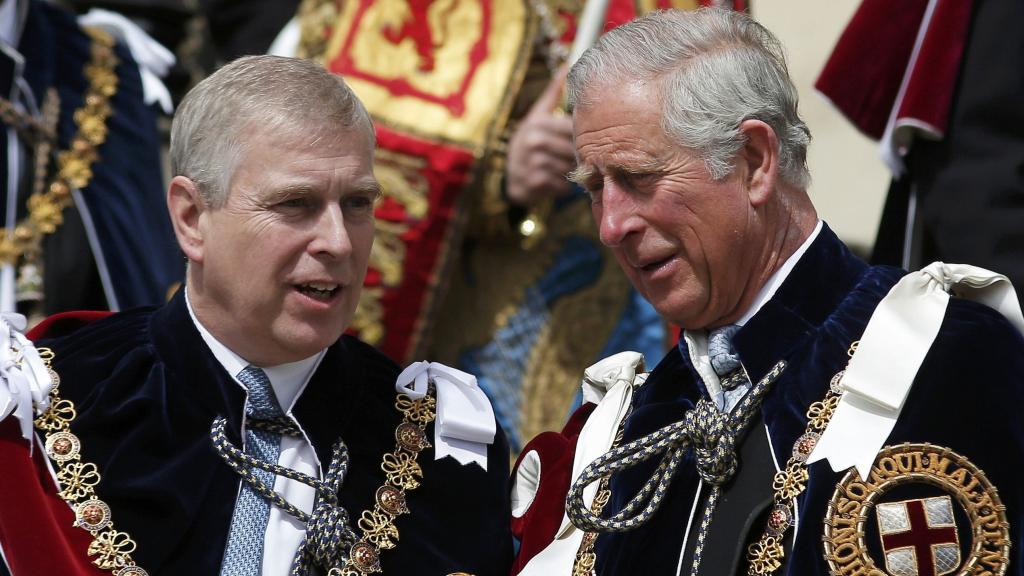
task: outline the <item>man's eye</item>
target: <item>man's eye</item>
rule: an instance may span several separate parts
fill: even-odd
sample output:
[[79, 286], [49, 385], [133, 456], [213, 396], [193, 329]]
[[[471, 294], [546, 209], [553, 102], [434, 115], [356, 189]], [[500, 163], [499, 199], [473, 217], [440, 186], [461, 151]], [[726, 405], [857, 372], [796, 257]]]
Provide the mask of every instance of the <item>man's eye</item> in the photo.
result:
[[369, 196], [353, 196], [345, 198], [342, 202], [343, 209], [346, 213], [357, 214], [364, 214], [372, 212], [374, 205], [374, 199]]
[[622, 176], [624, 183], [625, 183], [632, 188], [647, 186], [656, 181], [658, 174], [654, 173], [627, 173]]
[[304, 198], [292, 198], [281, 201], [277, 205], [282, 208], [300, 208], [304, 207], [308, 205], [308, 201]]

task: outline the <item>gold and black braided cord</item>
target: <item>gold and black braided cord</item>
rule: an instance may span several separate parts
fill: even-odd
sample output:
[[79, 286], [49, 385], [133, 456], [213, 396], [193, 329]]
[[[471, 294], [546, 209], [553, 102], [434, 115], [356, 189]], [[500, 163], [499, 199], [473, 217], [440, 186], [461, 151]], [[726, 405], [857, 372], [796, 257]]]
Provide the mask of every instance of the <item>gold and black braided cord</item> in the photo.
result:
[[[336, 501], [337, 496], [332, 488], [342, 480], [348, 468], [348, 459], [347, 448], [342, 440], [337, 441], [332, 450], [332, 460], [327, 476], [323, 481], [290, 468], [258, 459], [246, 454], [231, 443], [225, 435], [226, 419], [218, 415], [211, 428], [211, 438], [216, 451], [237, 474], [258, 493], [275, 505], [281, 508], [302, 522], [309, 522], [310, 515], [295, 507], [269, 487], [250, 471], [255, 467], [289, 479], [301, 482], [312, 487], [317, 491], [318, 497]], [[251, 426], [253, 421], [248, 421]]]
[[267, 419], [262, 419], [246, 418], [246, 427], [253, 429], [257, 429], [285, 436], [298, 437], [302, 437], [302, 433], [294, 422], [290, 418], [282, 416], [277, 418]]
[[[764, 396], [785, 368], [786, 362], [780, 361], [750, 390], [730, 414], [724, 414], [706, 398], [701, 399], [694, 408], [686, 413], [683, 419], [609, 451], [588, 465], [571, 487], [567, 500], [567, 513], [572, 523], [582, 531], [604, 533], [629, 531], [647, 523], [656, 513], [670, 486], [676, 470], [689, 449], [693, 449], [699, 475], [712, 486], [697, 537], [691, 574], [696, 574], [700, 564], [704, 540], [720, 495], [720, 487], [731, 479], [737, 468], [735, 449], [736, 439], [760, 408]], [[608, 518], [603, 518], [588, 509], [583, 500], [583, 491], [590, 484], [602, 478], [650, 459], [660, 454], [664, 454], [652, 476], [622, 509]]]

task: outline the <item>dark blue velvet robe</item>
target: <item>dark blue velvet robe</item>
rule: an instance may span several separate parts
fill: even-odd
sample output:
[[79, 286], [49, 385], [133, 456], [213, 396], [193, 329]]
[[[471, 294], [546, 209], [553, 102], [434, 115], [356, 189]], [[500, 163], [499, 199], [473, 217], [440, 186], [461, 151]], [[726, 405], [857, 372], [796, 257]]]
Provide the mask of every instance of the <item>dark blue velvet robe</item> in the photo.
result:
[[[1021, 458], [1024, 454], [1024, 427], [1018, 415], [1024, 403], [1024, 339], [1001, 315], [983, 305], [951, 298], [939, 335], [921, 367], [904, 408], [887, 444], [926, 442], [951, 448], [981, 468], [999, 491], [1010, 523], [1011, 558], [1009, 574], [1024, 575], [1024, 508]], [[762, 413], [778, 463], [785, 465], [796, 439], [805, 432], [807, 407], [825, 397], [831, 377], [846, 365], [848, 346], [860, 337], [877, 303], [903, 274], [899, 268], [870, 267], [854, 256], [826, 226], [771, 300], [738, 333], [733, 342], [752, 381], [760, 380], [780, 359], [789, 364], [764, 400]], [[699, 479], [690, 453], [681, 466], [659, 511], [646, 526], [621, 534], [602, 535], [597, 542], [597, 573], [603, 576], [628, 575], [674, 575]], [[679, 420], [705, 392], [688, 356], [675, 349], [663, 359], [634, 398], [633, 411], [624, 429], [624, 443]], [[791, 550], [787, 545], [787, 575], [818, 575], [830, 573], [822, 551], [823, 519], [841, 473], [834, 473], [825, 461], [811, 465], [806, 491], [798, 497], [798, 532]], [[654, 459], [615, 476], [611, 484], [612, 500], [604, 516], [620, 509], [638, 491], [658, 462]], [[700, 573], [716, 576], [730, 574], [734, 566], [710, 565], [705, 561]], [[764, 529], [764, 522], [739, 519], [757, 538]], [[932, 496], [928, 490], [901, 492], [900, 498]], [[961, 522], [961, 541], [971, 541]], [[872, 557], [883, 568], [877, 549]], [[746, 574], [745, 565], [740, 561], [740, 573]]]
[[[74, 402], [79, 414], [71, 428], [82, 440], [84, 460], [98, 464], [102, 477], [97, 494], [111, 506], [117, 529], [128, 532], [139, 544], [133, 558], [152, 575], [214, 575], [219, 569], [241, 480], [216, 454], [209, 438], [211, 422], [219, 414], [228, 418], [228, 437], [239, 446], [245, 393], [216, 360], [193, 325], [181, 292], [168, 304], [156, 310], [143, 309], [122, 313], [90, 324], [63, 338], [37, 343], [55, 350], [54, 369], [62, 376], [61, 394]], [[406, 493], [411, 512], [395, 521], [401, 537], [396, 549], [381, 551], [383, 574], [446, 574], [460, 570], [481, 576], [506, 574], [511, 560], [508, 490], [508, 445], [499, 428], [495, 441], [488, 450], [488, 472], [475, 465], [464, 466], [449, 458], [435, 461], [433, 449], [424, 450], [418, 460], [424, 472], [420, 488]], [[331, 459], [331, 444], [341, 436], [350, 448], [350, 467], [339, 497], [353, 521], [373, 506], [375, 490], [383, 484], [382, 455], [395, 449], [394, 431], [402, 416], [394, 407], [394, 383], [400, 369], [377, 350], [347, 335], [331, 346], [292, 411], [309, 437], [325, 470]], [[432, 425], [426, 432], [433, 439]]]
[[[164, 303], [172, 286], [183, 279], [184, 266], [166, 210], [160, 158], [160, 138], [156, 124], [156, 111], [144, 103], [142, 83], [137, 66], [123, 42], [116, 45], [118, 88], [110, 103], [113, 113], [107, 120], [108, 132], [105, 142], [96, 150], [100, 158], [92, 165], [93, 178], [81, 192], [85, 206], [77, 206], [78, 211], [87, 211], [96, 235], [97, 246], [88, 244], [77, 214], [69, 208], [66, 223], [45, 241], [46, 314], [89, 307], [115, 310]], [[32, 0], [18, 49], [25, 60], [24, 76], [40, 104], [49, 88], [56, 88], [59, 97], [58, 150], [67, 150], [77, 130], [73, 115], [82, 104], [88, 83], [83, 72], [91, 57], [91, 38], [80, 28], [73, 13], [47, 2]], [[94, 295], [100, 279], [92, 260], [103, 262], [110, 278], [103, 291]], [[0, 174], [6, 179], [5, 161], [0, 161]], [[24, 197], [17, 217], [24, 217]], [[28, 195], [31, 186], [24, 186], [21, 193]], [[0, 220], [6, 205], [0, 201]], [[31, 179], [31, 168], [21, 178]]]

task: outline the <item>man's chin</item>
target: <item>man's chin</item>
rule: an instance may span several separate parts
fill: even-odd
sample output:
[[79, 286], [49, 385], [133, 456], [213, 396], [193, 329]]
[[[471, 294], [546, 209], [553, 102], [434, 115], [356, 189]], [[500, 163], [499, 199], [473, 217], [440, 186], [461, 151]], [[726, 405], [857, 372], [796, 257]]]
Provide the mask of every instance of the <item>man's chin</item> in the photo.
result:
[[298, 361], [312, 356], [336, 342], [344, 332], [344, 324], [339, 322], [329, 324], [303, 324], [289, 327], [285, 330], [281, 330], [276, 338], [282, 354], [288, 358], [281, 363]]
[[655, 309], [662, 318], [662, 319], [671, 324], [679, 327], [685, 330], [695, 330], [704, 328], [706, 324], [706, 320], [703, 316], [704, 310], [697, 310], [693, 306], [679, 305], [673, 305], [667, 302], [662, 305], [652, 303]]

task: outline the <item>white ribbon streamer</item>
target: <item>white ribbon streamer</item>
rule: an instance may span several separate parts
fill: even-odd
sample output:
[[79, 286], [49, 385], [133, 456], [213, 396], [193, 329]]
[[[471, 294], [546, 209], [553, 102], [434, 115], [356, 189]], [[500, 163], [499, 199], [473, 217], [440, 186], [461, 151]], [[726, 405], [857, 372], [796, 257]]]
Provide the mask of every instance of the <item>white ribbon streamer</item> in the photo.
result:
[[30, 443], [30, 452], [33, 445], [33, 420], [35, 415], [43, 413], [49, 407], [49, 394], [53, 387], [49, 373], [32, 342], [20, 333], [26, 329], [26, 320], [23, 315], [12, 313], [3, 313], [0, 317], [0, 421], [12, 413], [18, 421], [22, 437]]
[[[620, 424], [628, 411], [634, 390], [646, 381], [643, 354], [628, 351], [619, 353], [604, 359], [585, 370], [582, 386], [584, 401], [598, 404], [585, 423], [577, 440], [570, 486], [579, 477], [586, 466], [611, 449]], [[520, 576], [546, 576], [554, 574], [570, 574], [584, 533], [571, 524], [567, 514], [563, 512], [563, 517], [554, 541], [530, 560], [520, 573]], [[584, 490], [583, 498], [587, 508], [591, 506], [599, 486], [595, 481]]]
[[495, 418], [489, 400], [479, 387], [475, 376], [436, 362], [421, 361], [411, 364], [399, 375], [396, 384], [396, 391], [407, 395], [414, 399], [422, 398], [427, 392], [428, 384], [433, 381], [437, 395], [437, 405], [434, 443], [436, 459], [450, 456], [462, 464], [474, 463], [487, 471], [487, 446], [493, 443], [496, 430]]
[[173, 53], [151, 37], [136, 24], [119, 13], [98, 8], [94, 8], [78, 19], [79, 25], [100, 28], [126, 44], [138, 66], [143, 87], [145, 104], [158, 103], [166, 114], [173, 113], [173, 106], [170, 94], [160, 78], [165, 77], [176, 61]]
[[808, 463], [826, 459], [836, 472], [855, 467], [865, 481], [878, 452], [884, 445], [896, 423], [917, 373], [939, 331], [951, 293], [984, 304], [998, 311], [1024, 334], [1024, 320], [1016, 294], [1010, 282], [1005, 276], [974, 266], [936, 262], [921, 270], [904, 276], [890, 291], [875, 310], [842, 379], [843, 394], [829, 424], [808, 459]]

